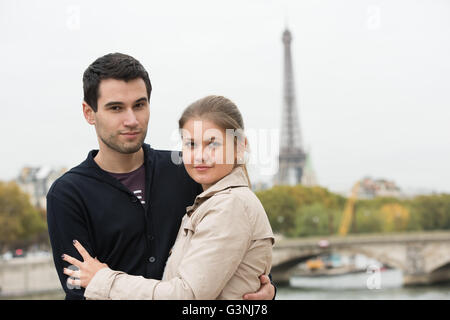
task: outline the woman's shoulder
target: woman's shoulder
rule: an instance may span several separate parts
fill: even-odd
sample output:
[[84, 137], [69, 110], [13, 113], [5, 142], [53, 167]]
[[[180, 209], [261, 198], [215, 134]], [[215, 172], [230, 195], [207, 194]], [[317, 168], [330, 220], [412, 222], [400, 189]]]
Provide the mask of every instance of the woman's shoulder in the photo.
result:
[[234, 191], [235, 197], [241, 201], [245, 206], [245, 210], [248, 220], [252, 226], [253, 232], [252, 240], [257, 240], [262, 239], [271, 238], [273, 244], [273, 232], [265, 210], [261, 202], [254, 192], [248, 187], [238, 188]]
[[235, 223], [246, 225], [251, 232], [251, 236], [252, 240], [271, 238], [273, 239], [273, 233], [266, 213], [260, 201], [251, 189], [247, 187], [232, 187], [219, 191], [197, 208], [196, 212], [192, 216], [192, 221], [193, 225], [199, 224], [206, 216], [211, 214], [216, 215], [220, 215], [221, 219], [229, 219]]
[[246, 218], [253, 223], [257, 216], [266, 216], [266, 213], [260, 201], [255, 194], [249, 187], [243, 186], [231, 187], [216, 193], [204, 203], [205, 205], [203, 209], [209, 211], [215, 211], [217, 210], [225, 214], [234, 215], [238, 215], [242, 218]]
[[226, 189], [220, 191], [215, 194], [209, 199], [211, 204], [220, 205], [224, 203], [231, 202], [236, 205], [246, 208], [250, 205], [255, 204], [262, 204], [254, 193], [249, 187], [245, 186], [238, 186], [236, 187], [230, 187]]
[[234, 199], [239, 199], [246, 207], [247, 209], [251, 209], [252, 212], [256, 211], [254, 210], [265, 212], [261, 202], [254, 192], [248, 187], [239, 187], [237, 188], [233, 188], [230, 193], [236, 198]]

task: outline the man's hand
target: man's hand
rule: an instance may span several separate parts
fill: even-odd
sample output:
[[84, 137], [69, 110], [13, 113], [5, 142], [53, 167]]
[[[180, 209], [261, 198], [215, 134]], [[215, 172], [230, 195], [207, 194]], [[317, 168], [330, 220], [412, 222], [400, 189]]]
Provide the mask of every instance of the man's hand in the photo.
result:
[[273, 285], [271, 283], [269, 277], [265, 275], [261, 275], [259, 279], [260, 279], [261, 285], [259, 289], [256, 293], [249, 293], [244, 295], [243, 298], [245, 300], [272, 300], [274, 297], [275, 293], [275, 289]]

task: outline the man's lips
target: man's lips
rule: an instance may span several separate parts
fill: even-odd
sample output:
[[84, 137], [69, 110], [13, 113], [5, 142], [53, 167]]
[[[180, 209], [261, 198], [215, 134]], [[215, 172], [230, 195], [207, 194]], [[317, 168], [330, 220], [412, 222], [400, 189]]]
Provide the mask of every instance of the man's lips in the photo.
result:
[[140, 134], [140, 131], [136, 132], [125, 132], [120, 134], [128, 138], [133, 138]]

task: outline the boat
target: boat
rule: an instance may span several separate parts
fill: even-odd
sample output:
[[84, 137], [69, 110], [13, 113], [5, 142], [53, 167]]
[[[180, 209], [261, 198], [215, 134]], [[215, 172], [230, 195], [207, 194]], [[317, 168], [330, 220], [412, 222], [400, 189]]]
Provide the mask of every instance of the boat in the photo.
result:
[[401, 282], [396, 279], [402, 279], [397, 276], [398, 271], [389, 269], [378, 262], [361, 255], [350, 257], [343, 257], [334, 253], [335, 254], [321, 256], [310, 259], [304, 263], [299, 265], [295, 273], [290, 279], [290, 286], [300, 288], [309, 289], [307, 288], [340, 289], [344, 288], [349, 289], [377, 288], [379, 283], [384, 282], [386, 286], [401, 286]]

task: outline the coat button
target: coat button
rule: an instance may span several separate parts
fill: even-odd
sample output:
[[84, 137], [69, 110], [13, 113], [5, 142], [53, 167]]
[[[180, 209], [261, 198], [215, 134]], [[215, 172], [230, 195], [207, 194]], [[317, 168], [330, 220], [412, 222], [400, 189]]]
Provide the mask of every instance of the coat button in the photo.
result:
[[135, 197], [133, 196], [130, 197], [131, 202], [135, 203], [136, 202], [139, 200]]
[[155, 256], [154, 258], [153, 256], [149, 258], [149, 262], [152, 263], [154, 263], [156, 261]]
[[155, 240], [154, 239], [154, 236], [151, 235], [147, 235], [148, 239], [151, 241]]

